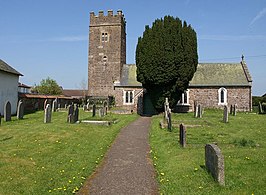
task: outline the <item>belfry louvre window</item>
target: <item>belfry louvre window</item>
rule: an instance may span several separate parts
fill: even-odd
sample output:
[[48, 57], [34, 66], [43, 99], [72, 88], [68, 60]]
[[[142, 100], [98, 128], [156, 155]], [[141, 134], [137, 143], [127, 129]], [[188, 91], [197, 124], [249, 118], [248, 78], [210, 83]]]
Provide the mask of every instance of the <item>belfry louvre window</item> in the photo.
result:
[[101, 41], [104, 42], [108, 42], [108, 33], [104, 32], [103, 32], [101, 37]]
[[133, 99], [134, 95], [134, 91], [132, 90], [125, 90], [124, 93], [124, 97], [123, 95], [124, 99], [123, 97], [124, 101], [123, 100], [124, 104], [133, 104], [134, 102], [134, 97]]

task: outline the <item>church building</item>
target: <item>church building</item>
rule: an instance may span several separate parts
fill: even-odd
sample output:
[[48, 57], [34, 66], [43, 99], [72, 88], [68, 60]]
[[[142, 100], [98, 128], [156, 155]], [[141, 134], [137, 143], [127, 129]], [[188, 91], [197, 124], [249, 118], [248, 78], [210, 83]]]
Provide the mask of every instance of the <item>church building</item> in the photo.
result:
[[[88, 94], [90, 98], [114, 97], [115, 106], [134, 112], [144, 115], [151, 106], [149, 99], [149, 95], [139, 82], [136, 79], [136, 64], [126, 64], [126, 23], [124, 15], [120, 9], [115, 15], [112, 10], [109, 10], [106, 16], [102, 10], [96, 16], [94, 12], [90, 12], [89, 41], [88, 68]], [[232, 105], [237, 104], [238, 111], [251, 111], [252, 107], [252, 96], [251, 94], [252, 80], [246, 64], [243, 57], [240, 63], [199, 63], [193, 78], [190, 82], [189, 87], [184, 93], [178, 105], [188, 105], [191, 111], [195, 102], [199, 103], [205, 108], [221, 108], [225, 105]]]

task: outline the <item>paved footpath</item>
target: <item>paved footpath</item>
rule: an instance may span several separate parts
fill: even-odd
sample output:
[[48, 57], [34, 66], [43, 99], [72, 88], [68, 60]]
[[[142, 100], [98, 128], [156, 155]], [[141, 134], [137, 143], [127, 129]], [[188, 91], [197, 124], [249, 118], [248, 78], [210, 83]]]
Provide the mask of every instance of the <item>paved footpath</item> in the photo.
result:
[[149, 129], [151, 121], [151, 118], [147, 117], [140, 117], [140, 118], [128, 125], [127, 127], [123, 128], [107, 153], [103, 163], [101, 165], [96, 171], [94, 175], [88, 180], [78, 194], [83, 195], [83, 194], [112, 195], [148, 195], [159, 194], [157, 182], [155, 176], [155, 171], [149, 156], [150, 147], [148, 143], [149, 137]]

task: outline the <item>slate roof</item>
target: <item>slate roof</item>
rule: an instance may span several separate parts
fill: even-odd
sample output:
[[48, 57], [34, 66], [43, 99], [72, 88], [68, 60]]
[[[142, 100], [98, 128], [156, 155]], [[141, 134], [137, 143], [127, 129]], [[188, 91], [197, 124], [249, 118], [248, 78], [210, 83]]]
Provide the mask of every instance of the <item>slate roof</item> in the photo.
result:
[[23, 76], [23, 75], [7, 64], [7, 63], [0, 59], [0, 71], [2, 71], [17, 75], [22, 76]]
[[[243, 61], [239, 63], [199, 63], [196, 71], [191, 81], [190, 80], [189, 86], [193, 87], [198, 86], [251, 86], [252, 80], [251, 76], [248, 70], [246, 63]], [[114, 86], [133, 86], [140, 87], [143, 85], [137, 81], [137, 77], [136, 72], [137, 69], [135, 64], [124, 64], [122, 71], [122, 76], [121, 80], [119, 84]]]
[[246, 65], [244, 61], [240, 63], [199, 63], [196, 71], [192, 79], [189, 84], [189, 86], [251, 86], [252, 79], [249, 73]]
[[122, 75], [120, 83], [120, 86], [132, 86], [141, 87], [142, 85], [141, 83], [137, 81], [137, 74], [136, 72], [137, 68], [135, 64], [126, 64], [124, 65], [123, 66], [122, 71]]

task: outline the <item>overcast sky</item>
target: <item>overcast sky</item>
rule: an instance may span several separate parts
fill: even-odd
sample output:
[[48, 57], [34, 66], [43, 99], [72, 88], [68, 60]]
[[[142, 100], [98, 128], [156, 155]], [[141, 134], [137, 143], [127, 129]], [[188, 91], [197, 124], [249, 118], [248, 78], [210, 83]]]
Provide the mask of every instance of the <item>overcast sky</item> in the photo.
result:
[[107, 0], [0, 0], [0, 58], [25, 75], [19, 80], [27, 85], [39, 84], [40, 80], [49, 77], [53, 78], [65, 89], [81, 88], [83, 82], [87, 82], [88, 58], [88, 46], [89, 12], [94, 11], [97, 15], [99, 10], [104, 10], [105, 14], [111, 9], [115, 12], [121, 8], [127, 21], [127, 63], [135, 63], [135, 50], [138, 36], [142, 36], [145, 25], [151, 25], [155, 19], [170, 15], [187, 21], [197, 31], [199, 62], [240, 62], [243, 53], [253, 79], [253, 95], [263, 95], [266, 91], [266, 0], [260, 0], [186, 0]]

